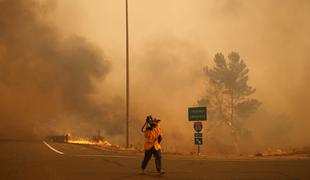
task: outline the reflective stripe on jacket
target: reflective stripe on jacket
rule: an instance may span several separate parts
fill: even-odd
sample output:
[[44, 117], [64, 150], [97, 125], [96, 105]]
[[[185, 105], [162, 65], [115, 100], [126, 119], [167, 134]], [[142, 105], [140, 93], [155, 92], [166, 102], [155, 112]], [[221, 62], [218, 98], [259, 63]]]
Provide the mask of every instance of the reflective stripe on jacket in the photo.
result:
[[159, 143], [158, 142], [158, 138], [161, 133], [161, 130], [159, 126], [156, 127], [151, 130], [146, 130], [144, 135], [145, 139], [145, 150], [149, 150], [154, 146], [156, 150], [159, 150], [161, 147]]

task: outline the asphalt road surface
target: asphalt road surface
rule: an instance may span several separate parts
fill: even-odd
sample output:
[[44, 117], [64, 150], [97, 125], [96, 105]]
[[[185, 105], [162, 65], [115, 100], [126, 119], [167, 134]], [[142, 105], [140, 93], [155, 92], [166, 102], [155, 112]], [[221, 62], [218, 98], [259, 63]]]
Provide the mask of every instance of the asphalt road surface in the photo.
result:
[[155, 175], [154, 159], [153, 158], [147, 168], [149, 172], [146, 176], [140, 173], [140, 165], [142, 158], [142, 154], [137, 154], [133, 152], [117, 152], [106, 150], [99, 150], [90, 146], [75, 145], [60, 143], [51, 143], [45, 144], [40, 140], [2, 140], [0, 142], [0, 180], [7, 180], [15, 179], [28, 180], [76, 180], [85, 179], [89, 180], [106, 179], [110, 179], [114, 180], [121, 179], [310, 179], [310, 160], [304, 159], [295, 160], [253, 159], [234, 160], [212, 159], [207, 158], [203, 159], [188, 156], [186, 157], [163, 155], [163, 164], [166, 174], [162, 176]]

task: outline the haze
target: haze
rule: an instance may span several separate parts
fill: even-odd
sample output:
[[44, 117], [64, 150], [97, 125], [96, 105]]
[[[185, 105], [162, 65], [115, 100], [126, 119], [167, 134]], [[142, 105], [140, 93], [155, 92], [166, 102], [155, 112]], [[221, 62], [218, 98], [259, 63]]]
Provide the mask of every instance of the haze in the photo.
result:
[[[165, 146], [180, 151], [184, 150], [184, 142], [189, 143], [185, 150], [193, 150], [193, 126], [187, 119], [187, 107], [196, 105], [198, 99], [203, 96], [206, 84], [203, 74], [203, 66], [211, 65], [214, 54], [218, 52], [228, 53], [236, 50], [246, 62], [250, 70], [250, 84], [257, 89], [255, 95], [263, 104], [247, 125], [253, 132], [256, 147], [282, 146], [289, 147], [310, 145], [309, 138], [310, 119], [308, 103], [309, 99], [310, 57], [309, 53], [310, 43], [309, 33], [310, 29], [310, 0], [255, 0], [251, 1], [241, 0], [159, 0], [153, 1], [129, 0], [130, 82], [131, 91], [130, 124], [131, 144], [143, 144], [143, 137], [140, 130], [146, 115], [151, 114], [162, 119], [162, 127], [166, 136]], [[10, 113], [3, 113], [2, 119], [9, 117], [11, 124], [23, 122], [27, 118], [26, 125], [32, 118], [36, 119], [34, 124], [48, 124], [54, 132], [71, 131], [89, 134], [97, 131], [98, 125], [112, 142], [123, 143], [125, 121], [122, 114], [124, 110], [123, 100], [125, 92], [125, 1], [103, 0], [68, 0], [62, 1], [38, 0], [38, 6], [30, 3], [14, 4], [22, 8], [39, 8], [39, 19], [58, 33], [50, 37], [56, 39], [54, 45], [48, 46], [43, 42], [43, 48], [56, 49], [59, 40], [75, 37], [84, 37], [77, 42], [70, 41], [62, 47], [63, 51], [54, 56], [53, 52], [42, 53], [39, 57], [60, 57], [55, 66], [47, 68], [50, 81], [54, 79], [52, 67], [55, 67], [60, 76], [68, 71], [62, 71], [57, 68], [62, 66], [62, 60], [69, 56], [73, 59], [82, 55], [73, 53], [66, 46], [81, 44], [90, 60], [86, 64], [92, 71], [82, 73], [70, 74], [66, 77], [82, 77], [62, 91], [63, 96], [57, 95], [63, 90], [56, 90], [51, 93], [56, 98], [52, 102], [45, 92], [38, 98], [36, 89], [26, 88], [26, 102], [36, 96], [38, 101], [34, 109], [29, 107], [33, 113], [41, 109], [39, 104], [48, 101], [48, 107], [58, 107], [52, 111], [57, 111], [57, 121], [41, 121], [43, 117], [55, 119], [49, 108], [37, 117], [25, 115], [22, 106], [20, 110], [11, 97], [24, 97], [18, 86], [12, 85], [9, 92], [5, 90], [4, 86], [0, 86], [3, 100], [2, 106], [9, 108]], [[4, 38], [10, 31], [0, 30], [0, 58], [5, 59], [4, 48], [13, 51], [16, 43], [11, 46], [2, 43]], [[31, 86], [26, 80], [17, 80], [9, 78], [8, 74], [13, 74], [19, 70], [14, 68], [3, 75], [7, 82], [21, 82]], [[3, 12], [0, 4], [0, 24], [8, 17], [19, 16], [11, 6], [12, 14]], [[39, 59], [33, 70], [42, 69]], [[57, 82], [49, 86], [63, 87], [65, 85]], [[24, 41], [33, 42], [34, 35], [24, 34], [31, 38]], [[75, 91], [65, 102], [61, 98]], [[81, 63], [75, 67], [84, 69], [85, 64]], [[25, 32], [20, 29], [15, 29], [14, 33]], [[91, 96], [91, 98], [80, 98], [81, 95]], [[94, 77], [88, 79], [86, 73]], [[22, 49], [28, 46], [17, 46]], [[31, 70], [24, 73], [30, 75]], [[47, 37], [50, 33], [43, 32]], [[6, 107], [7, 102], [12, 106]], [[21, 123], [24, 128], [29, 127]]]

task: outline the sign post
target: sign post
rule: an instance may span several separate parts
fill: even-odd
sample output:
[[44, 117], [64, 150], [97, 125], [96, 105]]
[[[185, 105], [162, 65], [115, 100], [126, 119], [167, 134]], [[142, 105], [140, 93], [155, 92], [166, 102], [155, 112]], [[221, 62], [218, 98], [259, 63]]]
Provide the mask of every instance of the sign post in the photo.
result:
[[195, 129], [194, 138], [195, 143], [198, 147], [198, 154], [200, 154], [200, 145], [204, 144], [203, 143], [202, 136], [201, 130], [202, 132], [203, 126], [202, 122], [194, 122], [194, 131]]
[[203, 128], [203, 123], [200, 121], [206, 121], [207, 119], [207, 108], [205, 107], [192, 107], [188, 108], [188, 116], [189, 121], [195, 121], [194, 124], [194, 131], [195, 129], [194, 136], [194, 142], [197, 146], [198, 148], [198, 155], [200, 155], [200, 145], [204, 144], [203, 143], [203, 136], [202, 132]]

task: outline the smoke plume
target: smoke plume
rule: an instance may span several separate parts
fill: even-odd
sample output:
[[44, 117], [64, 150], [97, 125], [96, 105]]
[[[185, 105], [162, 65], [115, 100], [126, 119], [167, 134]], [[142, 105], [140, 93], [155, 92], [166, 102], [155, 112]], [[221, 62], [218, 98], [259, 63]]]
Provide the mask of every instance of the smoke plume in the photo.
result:
[[[129, 2], [130, 78], [130, 143], [142, 145], [144, 140], [140, 130], [146, 115], [150, 114], [160, 118], [164, 135], [163, 148], [168, 150], [195, 151], [192, 123], [187, 121], [187, 108], [196, 104], [197, 100], [204, 96], [206, 85], [203, 74], [203, 66], [212, 66], [212, 59], [215, 53], [221, 52], [225, 54], [234, 51], [239, 53], [250, 69], [249, 82], [257, 90], [254, 96], [262, 102], [260, 110], [245, 124], [252, 133], [252, 143], [245, 143], [245, 148], [257, 149], [275, 146], [297, 147], [309, 144], [310, 115], [308, 114], [310, 66], [309, 60], [310, 4], [309, 0], [255, 0], [251, 1], [241, 0], [159, 0], [155, 1]], [[0, 74], [1, 112], [0, 116], [3, 132], [29, 131], [37, 124], [44, 124], [50, 127], [57, 127], [58, 132], [65, 132], [69, 126], [83, 133], [100, 126], [107, 135], [121, 137], [124, 122], [120, 123], [123, 118], [123, 100], [125, 79], [124, 48], [124, 5], [122, 1], [108, 1], [94, 0], [90, 3], [82, 0], [58, 1], [57, 7], [53, 1], [41, 0], [48, 3], [42, 6], [34, 1], [0, 0]], [[211, 145], [224, 147], [218, 151], [228, 152], [230, 140], [219, 133], [217, 142], [212, 145], [205, 133], [202, 149], [208, 152]], [[105, 57], [109, 57], [109, 64], [103, 56], [101, 50], [87, 41], [95, 42], [105, 49]], [[63, 30], [67, 34], [78, 34], [79, 36], [68, 37], [62, 35]], [[45, 19], [46, 14], [49, 18], [61, 31], [54, 27], [53, 23]], [[105, 98], [116, 95], [122, 98]], [[55, 7], [55, 12], [49, 12]]]
[[[31, 137], [33, 134], [33, 130], [43, 125], [47, 128], [56, 129], [60, 127], [64, 129], [80, 129], [97, 131], [97, 128], [105, 130], [105, 134], [116, 134], [122, 132], [122, 128], [109, 128], [122, 116], [110, 111], [115, 105], [123, 104], [120, 99], [117, 103], [102, 102], [100, 103], [94, 101], [92, 96], [96, 90], [95, 82], [104, 80], [110, 70], [110, 63], [103, 57], [103, 53], [99, 48], [88, 42], [85, 38], [76, 36], [68, 37], [63, 37], [57, 28], [44, 19], [44, 6], [40, 6], [39, 2], [32, 0], [0, 0], [0, 94], [1, 99], [0, 104], [0, 120], [1, 124], [0, 133], [1, 137]], [[57, 133], [66, 133], [64, 130]]]

